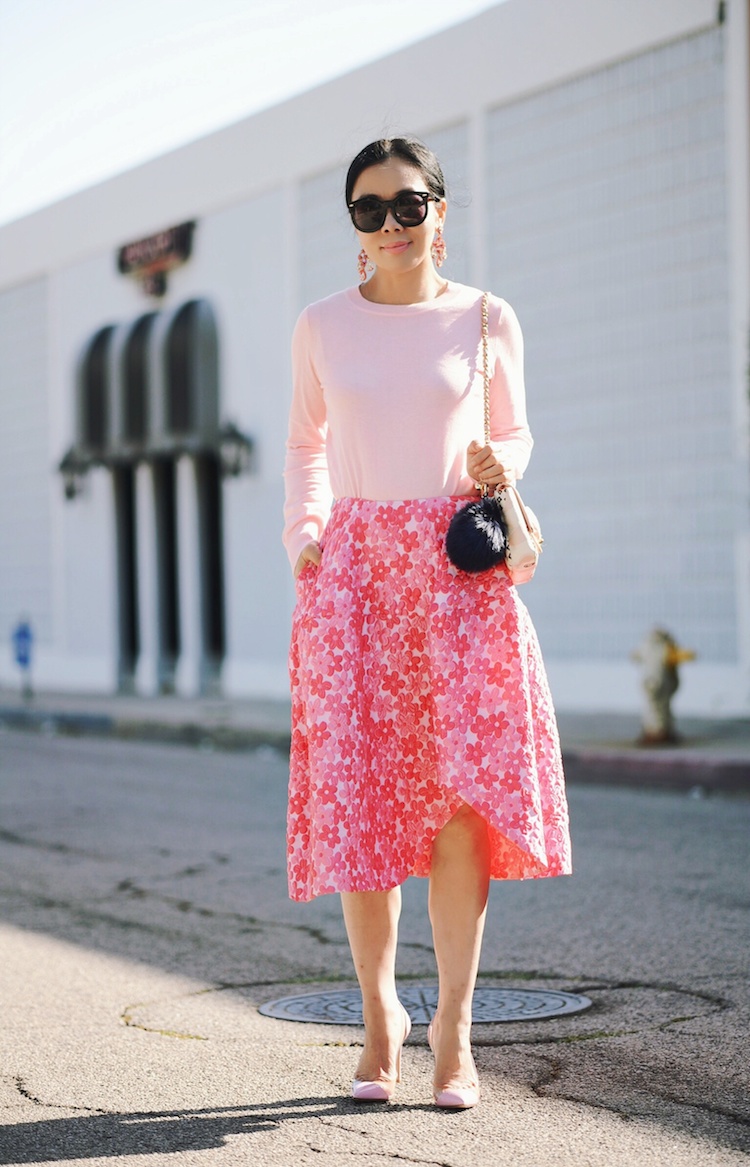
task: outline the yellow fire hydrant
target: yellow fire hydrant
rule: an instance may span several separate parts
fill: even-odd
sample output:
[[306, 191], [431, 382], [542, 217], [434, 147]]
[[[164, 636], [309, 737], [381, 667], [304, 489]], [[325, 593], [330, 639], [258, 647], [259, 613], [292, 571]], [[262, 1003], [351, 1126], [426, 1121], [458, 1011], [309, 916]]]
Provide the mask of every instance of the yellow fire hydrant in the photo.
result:
[[644, 702], [642, 730], [639, 740], [641, 744], [663, 744], [677, 741], [670, 701], [679, 687], [678, 665], [695, 659], [696, 654], [693, 650], [681, 648], [672, 636], [663, 628], [654, 628], [630, 657], [641, 665], [641, 679]]

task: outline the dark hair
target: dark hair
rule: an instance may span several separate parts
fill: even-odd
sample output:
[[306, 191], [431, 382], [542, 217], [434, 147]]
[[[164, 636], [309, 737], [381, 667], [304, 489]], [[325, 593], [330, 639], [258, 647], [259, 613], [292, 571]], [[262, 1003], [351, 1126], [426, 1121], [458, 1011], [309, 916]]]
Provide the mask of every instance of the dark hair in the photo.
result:
[[398, 158], [420, 171], [429, 192], [439, 198], [445, 198], [445, 181], [442, 169], [436, 155], [418, 139], [411, 137], [400, 137], [389, 139], [381, 139], [371, 143], [362, 149], [351, 162], [347, 174], [345, 190], [345, 197], [347, 205], [352, 201], [352, 194], [359, 176], [371, 166], [381, 164], [394, 157]]

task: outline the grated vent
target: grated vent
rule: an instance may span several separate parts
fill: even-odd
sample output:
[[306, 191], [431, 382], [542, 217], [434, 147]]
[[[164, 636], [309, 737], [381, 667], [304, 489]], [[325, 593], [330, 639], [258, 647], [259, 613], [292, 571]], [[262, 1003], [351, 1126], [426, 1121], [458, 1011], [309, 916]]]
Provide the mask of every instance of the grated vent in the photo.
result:
[[[586, 996], [547, 989], [540, 990], [479, 987], [474, 991], [473, 1018], [475, 1024], [530, 1021], [578, 1013], [590, 1007], [592, 1003]], [[261, 1014], [279, 1019], [320, 1024], [345, 1025], [363, 1025], [361, 995], [358, 990], [333, 990], [290, 996], [265, 1003], [259, 1009]], [[414, 1024], [428, 1025], [437, 1007], [437, 986], [412, 984], [399, 986], [399, 996]]]

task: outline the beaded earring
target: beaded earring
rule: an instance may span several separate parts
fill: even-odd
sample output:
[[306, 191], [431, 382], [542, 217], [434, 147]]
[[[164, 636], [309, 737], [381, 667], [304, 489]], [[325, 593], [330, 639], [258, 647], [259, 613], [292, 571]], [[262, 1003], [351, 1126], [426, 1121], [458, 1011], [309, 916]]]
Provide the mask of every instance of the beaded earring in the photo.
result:
[[362, 248], [359, 253], [358, 258], [358, 270], [360, 282], [364, 282], [367, 278], [368, 274], [374, 270], [374, 266], [368, 258], [366, 251]]
[[438, 225], [431, 249], [433, 259], [435, 263], [436, 267], [440, 268], [443, 264], [447, 256], [447, 250], [443, 236], [442, 227]]

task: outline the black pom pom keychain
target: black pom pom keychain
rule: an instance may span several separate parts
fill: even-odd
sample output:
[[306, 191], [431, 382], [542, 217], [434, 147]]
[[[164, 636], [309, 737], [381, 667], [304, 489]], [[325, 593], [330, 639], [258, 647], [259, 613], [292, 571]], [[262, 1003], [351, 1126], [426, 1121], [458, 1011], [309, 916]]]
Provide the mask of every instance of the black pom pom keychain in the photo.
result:
[[482, 498], [471, 502], [456, 512], [451, 521], [446, 536], [445, 544], [448, 557], [455, 566], [464, 571], [471, 573], [484, 572], [505, 560], [507, 547], [507, 529], [499, 499], [486, 493]]
[[[445, 543], [447, 555], [453, 564], [461, 570], [471, 573], [484, 572], [504, 561], [506, 555], [508, 534], [500, 500], [489, 492], [485, 484], [482, 488], [482, 497], [467, 504], [454, 515], [447, 531]], [[482, 340], [484, 387], [484, 428], [486, 445], [490, 440], [490, 416], [488, 350], [488, 294], [484, 293], [482, 301]]]

